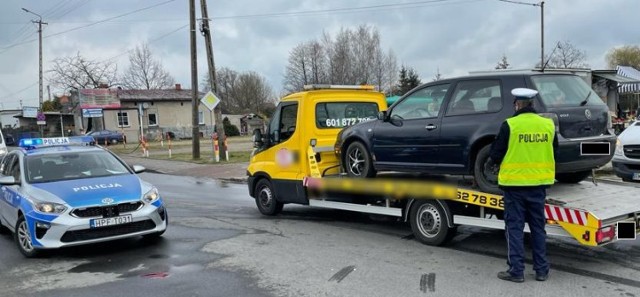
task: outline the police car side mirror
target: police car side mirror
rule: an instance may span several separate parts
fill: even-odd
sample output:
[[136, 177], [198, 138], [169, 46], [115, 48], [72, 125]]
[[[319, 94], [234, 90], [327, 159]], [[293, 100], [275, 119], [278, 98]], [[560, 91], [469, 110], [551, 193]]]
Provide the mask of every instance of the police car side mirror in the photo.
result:
[[0, 185], [10, 186], [11, 185], [17, 185], [18, 183], [14, 177], [12, 176], [1, 176], [0, 179]]
[[132, 167], [134, 172], [137, 173], [141, 173], [146, 171], [146, 168], [140, 165], [133, 165]]

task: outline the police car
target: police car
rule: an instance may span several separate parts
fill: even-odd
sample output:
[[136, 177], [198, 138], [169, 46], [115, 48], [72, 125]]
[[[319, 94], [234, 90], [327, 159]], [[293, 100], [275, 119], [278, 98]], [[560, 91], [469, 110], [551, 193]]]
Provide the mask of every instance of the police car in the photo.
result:
[[168, 214], [162, 199], [154, 186], [140, 179], [136, 174], [146, 170], [141, 166], [129, 166], [113, 154], [96, 144], [92, 136], [63, 138], [37, 138], [21, 139], [19, 144], [20, 148], [7, 154], [0, 164], [0, 229], [12, 231], [18, 248], [26, 257], [35, 257], [41, 249], [48, 249], [106, 241], [136, 236], [151, 237], [159, 237], [165, 232], [168, 222]]

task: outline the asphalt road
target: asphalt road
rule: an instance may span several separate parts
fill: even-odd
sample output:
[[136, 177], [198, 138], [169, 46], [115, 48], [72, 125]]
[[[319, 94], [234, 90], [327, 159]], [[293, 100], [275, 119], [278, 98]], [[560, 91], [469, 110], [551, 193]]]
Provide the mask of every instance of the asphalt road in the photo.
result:
[[8, 235], [0, 236], [0, 296], [326, 296], [640, 296], [640, 240], [622, 242], [598, 248], [584, 247], [567, 238], [551, 238], [547, 241], [552, 268], [549, 280], [543, 283], [534, 281], [529, 255], [525, 283], [519, 284], [502, 281], [496, 278], [496, 273], [506, 268], [506, 248], [502, 231], [463, 227], [450, 245], [443, 247], [426, 246], [412, 239], [410, 227], [392, 220], [347, 212], [286, 205], [281, 215], [274, 217], [260, 216], [244, 184], [232, 184], [206, 179], [145, 173], [141, 177], [156, 184], [167, 203], [170, 217], [170, 226], [163, 239], [153, 242], [136, 239], [64, 249], [49, 253], [43, 259], [24, 259]]

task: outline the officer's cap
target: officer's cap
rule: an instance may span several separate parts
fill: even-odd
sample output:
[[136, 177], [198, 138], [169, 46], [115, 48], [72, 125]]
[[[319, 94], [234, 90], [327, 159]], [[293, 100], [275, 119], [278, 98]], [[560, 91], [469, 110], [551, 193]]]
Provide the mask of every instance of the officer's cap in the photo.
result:
[[532, 100], [538, 93], [538, 91], [526, 88], [516, 88], [511, 91], [512, 94], [515, 98], [515, 100]]

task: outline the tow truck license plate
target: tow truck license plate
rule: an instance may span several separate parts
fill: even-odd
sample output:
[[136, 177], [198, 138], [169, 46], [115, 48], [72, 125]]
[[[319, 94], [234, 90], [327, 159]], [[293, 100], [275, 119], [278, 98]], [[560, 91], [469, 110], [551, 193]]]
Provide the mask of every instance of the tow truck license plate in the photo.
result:
[[124, 215], [126, 216], [113, 217], [109, 218], [91, 219], [90, 222], [90, 227], [92, 228], [96, 228], [109, 226], [118, 225], [124, 224], [132, 222], [132, 216], [130, 215]]

